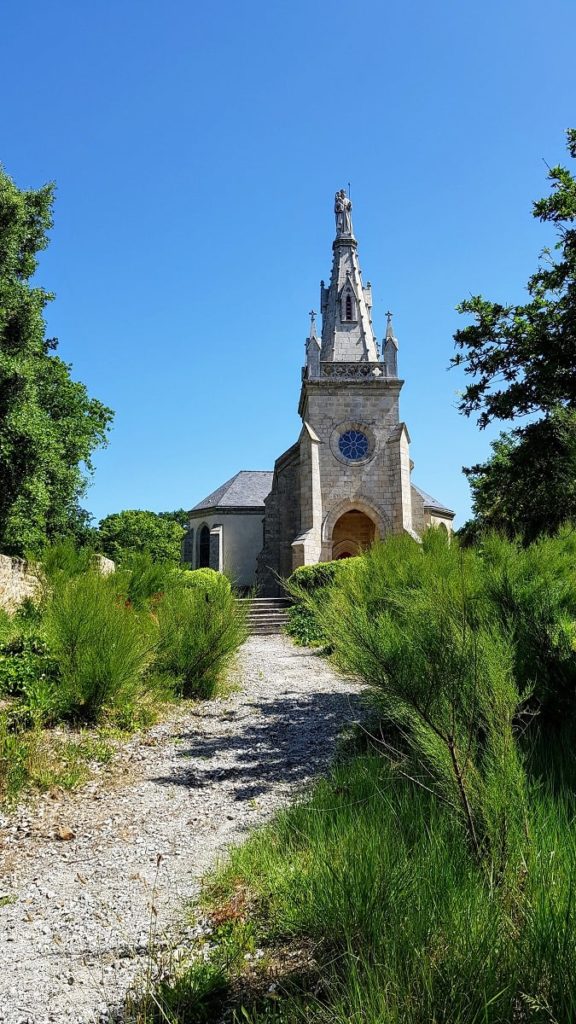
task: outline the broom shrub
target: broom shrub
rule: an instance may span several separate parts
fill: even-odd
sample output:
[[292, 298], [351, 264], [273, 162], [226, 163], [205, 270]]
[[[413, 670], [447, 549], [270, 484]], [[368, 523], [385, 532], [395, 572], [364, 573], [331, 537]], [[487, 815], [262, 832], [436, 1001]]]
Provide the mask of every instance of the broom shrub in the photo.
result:
[[172, 676], [176, 681], [177, 690], [183, 697], [208, 697], [212, 695], [224, 668], [247, 634], [244, 614], [235, 600], [228, 582], [221, 576], [218, 581], [209, 576], [198, 579], [198, 585], [186, 586], [167, 591], [157, 608], [158, 634], [156, 664], [157, 670]]
[[88, 722], [96, 722], [104, 712], [120, 712], [125, 718], [127, 711], [139, 700], [144, 672], [152, 660], [155, 639], [152, 621], [147, 616], [139, 614], [120, 597], [115, 595], [109, 578], [104, 578], [95, 572], [89, 571], [56, 586], [46, 609], [45, 625], [49, 646], [59, 668], [59, 697], [63, 715]]

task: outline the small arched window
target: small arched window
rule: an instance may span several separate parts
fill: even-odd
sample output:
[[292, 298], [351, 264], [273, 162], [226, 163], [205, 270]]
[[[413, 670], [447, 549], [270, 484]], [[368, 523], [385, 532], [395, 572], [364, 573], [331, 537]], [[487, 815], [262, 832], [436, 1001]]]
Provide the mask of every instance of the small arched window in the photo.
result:
[[345, 320], [350, 321], [353, 319], [353, 308], [352, 297], [350, 293], [347, 293], [345, 300]]
[[208, 526], [204, 525], [200, 530], [199, 541], [199, 563], [198, 568], [209, 567], [210, 563], [210, 530]]

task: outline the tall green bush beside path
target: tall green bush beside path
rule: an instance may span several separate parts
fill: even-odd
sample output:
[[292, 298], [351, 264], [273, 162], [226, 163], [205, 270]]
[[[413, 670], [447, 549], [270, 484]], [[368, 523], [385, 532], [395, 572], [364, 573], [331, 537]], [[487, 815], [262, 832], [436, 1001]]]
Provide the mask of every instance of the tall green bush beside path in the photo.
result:
[[110, 580], [92, 571], [60, 584], [49, 601], [46, 614], [46, 630], [49, 644], [59, 668], [58, 696], [66, 713], [74, 718], [93, 723], [99, 719], [104, 709], [111, 711], [121, 708], [127, 715], [138, 699], [145, 670], [153, 660], [154, 640], [152, 624], [145, 614], [137, 613], [120, 598], [114, 595]]
[[323, 632], [331, 637], [339, 664], [373, 683], [382, 717], [400, 732], [409, 761], [404, 770], [420, 780], [424, 773], [427, 786], [458, 815], [476, 860], [499, 878], [507, 877], [511, 884], [520, 864], [525, 823], [525, 778], [513, 727], [523, 699], [514, 676], [514, 650], [512, 638], [484, 599], [481, 562], [472, 552], [460, 550], [437, 531], [429, 531], [420, 546], [407, 536], [394, 537], [374, 548], [343, 575], [316, 608]]
[[214, 693], [215, 686], [224, 666], [246, 637], [245, 618], [232, 593], [229, 581], [224, 577], [209, 570], [201, 569], [189, 575], [193, 578], [188, 586], [167, 592], [158, 607], [158, 633], [157, 664], [160, 671], [169, 672], [178, 682], [179, 692], [186, 697], [194, 696], [207, 697]]

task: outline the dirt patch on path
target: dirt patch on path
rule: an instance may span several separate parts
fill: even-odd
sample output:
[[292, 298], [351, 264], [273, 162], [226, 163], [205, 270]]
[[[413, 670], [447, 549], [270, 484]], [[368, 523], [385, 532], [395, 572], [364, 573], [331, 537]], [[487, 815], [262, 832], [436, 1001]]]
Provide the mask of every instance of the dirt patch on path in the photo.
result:
[[241, 688], [223, 700], [210, 701], [130, 742], [122, 755], [127, 772], [111, 785], [96, 779], [73, 795], [39, 799], [2, 820], [0, 833], [0, 935], [0, 1024], [94, 1024], [107, 1021], [133, 981], [147, 970], [150, 926], [153, 920], [159, 947], [184, 941], [189, 930], [183, 915], [184, 903], [198, 892], [199, 879], [220, 852], [270, 815], [331, 761], [338, 732], [360, 716], [359, 685], [337, 675], [324, 659], [280, 636], [252, 637], [239, 652], [235, 675]]

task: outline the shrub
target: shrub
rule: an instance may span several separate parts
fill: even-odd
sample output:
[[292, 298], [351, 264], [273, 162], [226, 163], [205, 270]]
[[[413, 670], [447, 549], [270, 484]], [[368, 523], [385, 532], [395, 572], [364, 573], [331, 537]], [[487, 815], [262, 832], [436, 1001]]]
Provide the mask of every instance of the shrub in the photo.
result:
[[[499, 888], [486, 884], [486, 877], [474, 864], [450, 808], [401, 775], [398, 769], [372, 753], [343, 762], [315, 786], [310, 798], [278, 814], [270, 826], [254, 833], [244, 845], [232, 849], [229, 862], [204, 890], [217, 913], [239, 894], [248, 893], [257, 942], [272, 959], [277, 997], [273, 1013], [265, 985], [238, 985], [237, 1019], [262, 1024], [272, 1020], [313, 1024], [481, 1024], [570, 1022], [576, 1019], [576, 993], [570, 978], [576, 947], [576, 837], [573, 794], [566, 793], [556, 802], [539, 786], [531, 796], [533, 849], [525, 864], [525, 913], [512, 913]], [[297, 963], [296, 975], [289, 955], [278, 961], [278, 948], [287, 949]], [[302, 952], [312, 949], [301, 972]], [[215, 959], [220, 956], [215, 928]], [[195, 991], [185, 1008], [193, 1009]], [[183, 1008], [177, 1021], [188, 1021]]]
[[212, 569], [206, 567], [195, 570], [180, 570], [179, 579], [183, 586], [192, 589], [198, 589], [212, 597], [224, 597], [231, 594], [231, 585], [229, 579], [223, 574]]
[[339, 581], [343, 575], [352, 572], [355, 564], [361, 559], [353, 558], [298, 567], [284, 584], [286, 590], [295, 602], [289, 610], [286, 631], [298, 644], [305, 646], [316, 646], [329, 643], [329, 639], [324, 632], [316, 614], [316, 601], [321, 599], [320, 595]]
[[321, 600], [316, 599], [318, 621], [331, 640], [341, 664], [377, 686], [384, 716], [400, 729], [411, 749], [414, 765], [410, 772], [419, 779], [425, 771], [428, 786], [459, 815], [477, 859], [488, 863], [490, 871], [501, 877], [518, 867], [525, 819], [525, 776], [512, 728], [521, 702], [513, 675], [514, 646], [491, 609], [483, 606], [481, 564], [474, 552], [463, 552], [432, 530], [421, 547], [407, 537], [392, 538], [368, 551], [354, 573], [345, 573]]
[[288, 581], [288, 585], [296, 588], [307, 593], [312, 593], [318, 589], [331, 585], [346, 571], [348, 567], [356, 562], [357, 558], [351, 558], [302, 566], [295, 569]]
[[[219, 582], [209, 577], [200, 577], [197, 585], [168, 591], [158, 607], [159, 638], [156, 665], [159, 671], [169, 673], [177, 679], [183, 696], [207, 697], [212, 694], [224, 666], [246, 636], [244, 617], [235, 601], [228, 583], [218, 573]], [[208, 590], [204, 583], [209, 579]]]
[[485, 599], [504, 628], [511, 633], [515, 644], [515, 672], [519, 685], [533, 688], [538, 709], [549, 719], [561, 720], [576, 713], [576, 534], [573, 527], [565, 527], [554, 537], [543, 537], [526, 548], [518, 541], [508, 541], [494, 534], [484, 538], [477, 549], [483, 564], [483, 584]]
[[70, 538], [48, 545], [43, 549], [40, 561], [42, 573], [50, 585], [55, 585], [58, 581], [67, 580], [85, 573], [91, 568], [94, 557], [94, 550], [89, 547], [79, 547], [75, 544], [74, 540]]
[[63, 707], [73, 717], [94, 723], [106, 711], [121, 710], [123, 715], [136, 701], [141, 690], [143, 673], [150, 662], [153, 650], [152, 623], [148, 617], [138, 614], [121, 599], [115, 598], [109, 581], [93, 571], [58, 585], [46, 610], [46, 627], [50, 645], [60, 669], [60, 694]]
[[60, 694], [58, 665], [49, 648], [44, 635], [38, 631], [23, 632], [16, 629], [11, 638], [0, 644], [0, 694], [18, 698], [18, 704], [13, 706], [7, 716], [7, 722], [22, 725], [30, 720], [37, 724], [51, 724], [60, 717]]
[[169, 584], [174, 568], [171, 563], [154, 561], [148, 553], [131, 553], [124, 559], [121, 567], [108, 577], [109, 585], [117, 596], [122, 596], [129, 605], [138, 610], [143, 610], [155, 605], [161, 597]]
[[312, 609], [301, 603], [292, 605], [288, 610], [288, 616], [285, 631], [296, 643], [302, 646], [318, 646], [326, 643], [326, 639]]

